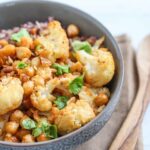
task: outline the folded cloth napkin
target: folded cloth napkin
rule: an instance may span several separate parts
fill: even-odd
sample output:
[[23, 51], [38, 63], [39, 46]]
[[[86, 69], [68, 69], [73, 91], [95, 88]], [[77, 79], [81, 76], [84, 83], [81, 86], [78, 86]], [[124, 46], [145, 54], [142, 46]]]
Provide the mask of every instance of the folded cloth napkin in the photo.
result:
[[[131, 44], [130, 38], [126, 35], [123, 35], [116, 37], [116, 41], [117, 41], [122, 52], [124, 60], [125, 71], [125, 75], [123, 87], [119, 102], [115, 110], [110, 119], [99, 133], [90, 140], [87, 142], [79, 146], [76, 150], [109, 150], [107, 149], [115, 150], [117, 149], [111, 148], [111, 143], [120, 142], [115, 140], [115, 138], [118, 132], [128, 113], [134, 101], [137, 91], [138, 84], [136, 68], [135, 57], [135, 52]], [[141, 131], [141, 126], [139, 125], [135, 132], [133, 132], [130, 136], [125, 142], [119, 149], [124, 150], [141, 150], [143, 149]], [[137, 136], [137, 138], [133, 137]]]

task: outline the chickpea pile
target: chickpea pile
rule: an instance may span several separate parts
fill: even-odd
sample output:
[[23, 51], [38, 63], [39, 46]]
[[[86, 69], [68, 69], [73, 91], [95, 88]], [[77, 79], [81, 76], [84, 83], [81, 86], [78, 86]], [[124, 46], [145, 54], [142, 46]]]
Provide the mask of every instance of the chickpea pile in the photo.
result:
[[4, 39], [0, 39], [0, 107], [2, 108], [0, 111], [0, 116], [3, 118], [2, 123], [4, 124], [0, 130], [0, 136], [2, 140], [9, 142], [18, 142], [27, 143], [40, 142], [54, 139], [69, 133], [81, 127], [90, 121], [103, 110], [109, 101], [111, 95], [109, 90], [106, 86], [113, 78], [115, 70], [114, 60], [110, 51], [104, 47], [104, 37], [97, 38], [92, 36], [90, 37], [86, 37], [80, 36], [80, 28], [73, 24], [68, 25], [66, 29], [63, 29], [60, 22], [56, 20], [53, 20], [47, 23], [47, 27], [39, 28], [36, 26], [28, 29], [22, 28], [17, 32], [11, 34], [8, 40]]

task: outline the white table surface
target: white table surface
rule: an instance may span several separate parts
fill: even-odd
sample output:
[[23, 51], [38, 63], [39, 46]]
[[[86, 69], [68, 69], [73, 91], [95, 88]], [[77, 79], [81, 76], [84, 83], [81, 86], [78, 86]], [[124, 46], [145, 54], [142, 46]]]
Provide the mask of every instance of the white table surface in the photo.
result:
[[[135, 48], [137, 48], [139, 43], [145, 35], [146, 36], [149, 32], [150, 34], [150, 0], [53, 0], [63, 3], [76, 7], [88, 13], [98, 19], [102, 24], [106, 26], [113, 35], [118, 35], [123, 33], [127, 33], [132, 39], [133, 44]], [[143, 128], [144, 150], [150, 150], [150, 107], [149, 107], [144, 118], [143, 124]], [[0, 2], [6, 1], [8, 0], [0, 0]]]

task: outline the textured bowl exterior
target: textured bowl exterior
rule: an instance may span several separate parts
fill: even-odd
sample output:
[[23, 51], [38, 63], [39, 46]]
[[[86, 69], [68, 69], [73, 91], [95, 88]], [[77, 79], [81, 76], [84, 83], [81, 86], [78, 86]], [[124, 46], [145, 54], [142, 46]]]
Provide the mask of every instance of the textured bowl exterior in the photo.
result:
[[121, 53], [114, 39], [107, 29], [103, 25], [93, 18], [87, 14], [75, 8], [59, 3], [42, 0], [43, 1], [37, 0], [34, 1], [26, 0], [24, 1], [12, 1], [5, 3], [0, 3], [0, 29], [6, 28], [10, 28], [19, 25], [28, 21], [45, 21], [48, 16], [53, 16], [57, 19], [61, 21], [65, 25], [72, 23], [74, 23], [80, 27], [82, 34], [87, 35], [93, 35], [100, 36], [104, 35], [106, 38], [105, 44], [111, 51], [115, 59], [116, 67], [116, 71], [115, 76], [113, 80], [109, 85], [112, 93], [110, 101], [104, 110], [97, 117], [87, 124], [81, 128], [76, 131], [62, 137], [49, 141], [37, 143], [29, 144], [10, 143], [6, 142], [0, 141], [0, 149], [5, 150], [30, 150], [28, 149], [35, 150], [66, 150], [73, 149], [80, 144], [81, 144], [88, 140], [102, 129], [102, 128], [111, 116], [111, 115], [115, 108], [118, 102], [122, 85], [124, 73], [123, 60]]

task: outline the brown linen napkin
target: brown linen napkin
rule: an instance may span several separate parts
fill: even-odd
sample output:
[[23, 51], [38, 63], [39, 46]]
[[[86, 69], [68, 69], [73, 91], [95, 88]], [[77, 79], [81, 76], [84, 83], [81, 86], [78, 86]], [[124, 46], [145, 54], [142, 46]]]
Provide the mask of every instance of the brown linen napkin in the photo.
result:
[[[122, 35], [115, 38], [118, 43], [123, 55], [125, 68], [125, 76], [123, 88], [120, 98], [121, 98], [116, 108], [116, 109], [111, 118], [100, 132], [90, 140], [87, 142], [79, 146], [76, 150], [108, 150], [110, 146], [121, 126], [126, 117], [134, 99], [137, 91], [137, 76], [135, 64], [135, 55], [133, 47], [132, 48], [130, 38], [125, 35]], [[126, 142], [130, 143], [130, 145], [134, 146], [133, 148], [129, 148], [128, 146], [128, 150], [134, 149], [138, 150], [142, 150], [142, 142], [140, 134], [141, 132], [140, 128], [139, 126], [136, 130], [135, 135], [133, 134], [129, 141]], [[133, 137], [137, 136], [137, 138], [135, 138]]]
[[[126, 150], [131, 149], [129, 150], [135, 149], [136, 146], [135, 145], [138, 138], [140, 129], [144, 115], [150, 101], [150, 92], [149, 94], [150, 88], [150, 63], [147, 61], [149, 61], [150, 51], [150, 35], [145, 38], [144, 39], [139, 46], [138, 50], [139, 50], [136, 55], [136, 58], [138, 73], [140, 81], [140, 86], [138, 87], [138, 91], [137, 95], [127, 116], [117, 134], [110, 147], [110, 150], [120, 149], [122, 150]], [[140, 75], [139, 73], [140, 71]]]

